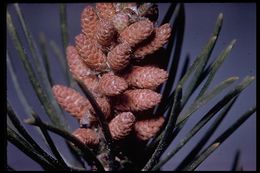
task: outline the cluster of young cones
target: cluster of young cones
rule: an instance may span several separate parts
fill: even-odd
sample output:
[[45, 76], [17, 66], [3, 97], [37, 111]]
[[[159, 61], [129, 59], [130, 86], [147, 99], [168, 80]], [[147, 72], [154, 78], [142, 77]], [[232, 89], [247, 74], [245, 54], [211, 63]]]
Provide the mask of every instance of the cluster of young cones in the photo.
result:
[[[157, 28], [155, 22], [158, 16], [158, 9], [156, 5], [151, 3], [145, 3], [141, 4], [133, 3], [96, 3], [95, 8], [91, 6], [86, 6], [81, 14], [81, 26], [82, 32], [75, 37], [75, 46], [68, 45], [66, 55], [69, 68], [72, 75], [76, 80], [80, 80], [92, 93], [106, 118], [113, 140], [120, 140], [124, 138], [132, 132], [141, 140], [147, 140], [153, 137], [160, 129], [164, 121], [163, 115], [153, 115], [151, 111], [161, 100], [161, 95], [155, 91], [168, 77], [167, 71], [159, 68], [155, 65], [149, 65], [139, 66], [134, 64], [141, 61], [149, 61], [146, 56], [152, 54], [164, 45], [169, 39], [171, 32], [171, 26], [167, 23]], [[92, 106], [88, 100], [74, 89], [61, 85], [54, 85], [52, 89], [54, 95], [58, 103], [68, 112], [80, 122], [81, 126], [72, 133], [86, 145], [98, 145], [101, 136], [95, 131], [97, 122], [97, 116]]]

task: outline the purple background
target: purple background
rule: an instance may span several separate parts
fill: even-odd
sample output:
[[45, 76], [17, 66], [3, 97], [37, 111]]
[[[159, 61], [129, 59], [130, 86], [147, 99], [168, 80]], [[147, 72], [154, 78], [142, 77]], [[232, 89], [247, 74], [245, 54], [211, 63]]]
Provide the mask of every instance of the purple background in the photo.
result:
[[[192, 61], [200, 51], [207, 41], [213, 29], [218, 14], [222, 12], [224, 15], [224, 21], [220, 37], [212, 54], [210, 61], [216, 58], [219, 52], [227, 46], [232, 39], [237, 39], [237, 42], [233, 50], [218, 72], [210, 88], [214, 87], [214, 85], [231, 76], [238, 76], [240, 79], [236, 84], [248, 75], [256, 75], [256, 4], [252, 3], [185, 3], [185, 12], [186, 18], [183, 47], [180, 62], [181, 68], [186, 56], [190, 55]], [[256, 170], [256, 117], [255, 115], [250, 118], [201, 165], [196, 170], [230, 170], [235, 152], [239, 149], [241, 150], [241, 156], [240, 163], [245, 170]], [[59, 11], [58, 4], [20, 4], [29, 28], [34, 38], [38, 40], [39, 36], [39, 32], [43, 32], [48, 40], [54, 40], [61, 49], [61, 44], [59, 22]], [[210, 143], [245, 111], [256, 103], [256, 82], [253, 82], [239, 97], [236, 103], [208, 143]], [[30, 104], [41, 116], [43, 120], [48, 121], [42, 108], [32, 88], [23, 68], [20, 68], [22, 64], [16, 55], [15, 51], [11, 51], [10, 55], [13, 62], [15, 62], [15, 70], [21, 85]], [[7, 151], [7, 162], [14, 168], [18, 170], [42, 170], [39, 166], [11, 144], [8, 144]], [[80, 31], [80, 13], [86, 4], [81, 4], [68, 4], [68, 10], [67, 8], [70, 43], [74, 44], [74, 38]], [[7, 72], [7, 93], [11, 103], [19, 114], [21, 120], [28, 118], [23, 109], [18, 99], [15, 91], [8, 70]], [[188, 143], [184, 149], [177, 153], [175, 158], [171, 159], [163, 168], [163, 170], [169, 170], [179, 164], [180, 162], [192, 148], [198, 139], [200, 139], [203, 133], [199, 133]], [[217, 102], [222, 97], [218, 97], [208, 104], [204, 109], [196, 112], [192, 118], [188, 121], [183, 130], [176, 139], [171, 146], [174, 146], [179, 139], [195, 124], [199, 116], [209, 109], [211, 105]], [[48, 46], [49, 56], [51, 60], [51, 70], [54, 75], [54, 81], [58, 84], [65, 84], [65, 80], [57, 60]], [[61, 138], [52, 134], [65, 158], [69, 160], [70, 156]], [[42, 145], [44, 149], [49, 150], [35, 129], [29, 125], [25, 125], [28, 130], [38, 142]], [[65, 116], [69, 123], [71, 131], [78, 127], [77, 122], [66, 113]], [[169, 7], [169, 3], [159, 3], [160, 12], [159, 21]], [[8, 9], [11, 14], [15, 14], [12, 5]], [[8, 42], [8, 48], [13, 49], [12, 44]], [[204, 133], [210, 125], [208, 125], [203, 128]], [[13, 17], [17, 27], [17, 17]], [[21, 40], [24, 41], [24, 35]], [[173, 147], [170, 147], [168, 151]]]

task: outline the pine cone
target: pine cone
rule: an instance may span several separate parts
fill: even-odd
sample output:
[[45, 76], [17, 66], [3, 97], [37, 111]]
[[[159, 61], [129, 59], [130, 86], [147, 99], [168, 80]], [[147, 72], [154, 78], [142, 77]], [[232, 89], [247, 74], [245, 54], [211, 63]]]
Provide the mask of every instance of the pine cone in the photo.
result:
[[75, 130], [72, 134], [74, 136], [80, 140], [80, 141], [86, 145], [95, 146], [93, 145], [98, 145], [100, 140], [99, 139], [99, 138], [96, 132], [91, 129], [87, 128], [79, 128]]
[[132, 90], [128, 90], [123, 93], [117, 97], [116, 98], [115, 109], [121, 111], [131, 111], [135, 112], [136, 111], [141, 111], [149, 109], [153, 107], [159, 103], [161, 99], [161, 95], [151, 90], [147, 89], [136, 89]]
[[126, 13], [120, 12], [121, 13], [117, 13], [113, 18], [112, 21], [115, 28], [119, 33], [123, 30], [128, 26], [130, 25], [130, 19], [128, 15]]
[[83, 83], [89, 90], [94, 96], [99, 96], [97, 90], [98, 85], [99, 81], [97, 76], [93, 75], [90, 75], [88, 76], [83, 79], [82, 80]]
[[97, 43], [94, 39], [88, 39], [82, 34], [80, 34], [75, 37], [76, 47], [80, 56], [87, 66], [91, 69], [95, 71], [105, 71], [107, 68], [106, 61], [106, 57], [105, 55], [100, 48]]
[[128, 87], [128, 85], [126, 81], [122, 78], [117, 76], [110, 72], [111, 73], [107, 73], [102, 76], [99, 81], [98, 91], [103, 94], [107, 96], [114, 96], [120, 94], [125, 91]]
[[164, 70], [157, 67], [151, 66], [133, 66], [129, 72], [130, 73], [127, 73], [125, 78], [129, 85], [133, 87], [144, 89], [149, 89], [153, 90], [155, 89], [161, 84], [165, 81], [166, 81], [168, 77], [168, 73]]
[[98, 13], [99, 18], [104, 20], [108, 20], [112, 19], [113, 15], [114, 16], [116, 12], [116, 10], [113, 4], [113, 3], [96, 3], [97, 15]]
[[99, 20], [99, 21], [97, 25], [97, 29], [96, 36], [97, 42], [101, 45], [106, 47], [110, 45], [114, 38], [116, 31], [112, 22], [107, 20]]
[[152, 32], [154, 28], [153, 25], [153, 23], [147, 19], [145, 19], [140, 21], [139, 21], [132, 24], [123, 30], [120, 34], [120, 39], [123, 43], [124, 41], [128, 43], [129, 43], [129, 45], [133, 47], [134, 46], [147, 38]]
[[[72, 116], [78, 119], [80, 119], [85, 115], [89, 108], [90, 104], [88, 100], [84, 97], [79, 94], [81, 93], [79, 93], [73, 89], [62, 85], [55, 85], [52, 87], [52, 91], [57, 101], [65, 111], [69, 112]], [[90, 117], [94, 119], [96, 118], [94, 117]], [[91, 116], [90, 114], [89, 116]]]
[[70, 72], [72, 73], [72, 75], [75, 79], [79, 79], [82, 80], [82, 79], [87, 77], [92, 74], [91, 70], [87, 67], [80, 57], [75, 47], [73, 46], [68, 46], [66, 50], [67, 60]]
[[114, 118], [113, 118], [109, 124], [109, 128], [113, 139], [118, 140], [122, 139], [128, 135], [129, 135], [132, 130], [135, 120], [135, 116], [130, 112], [124, 112], [119, 114]]
[[150, 38], [146, 40], [139, 45], [138, 44], [137, 48], [134, 53], [135, 57], [143, 59], [145, 56], [153, 53], [163, 46], [168, 40], [171, 34], [171, 28], [169, 23], [167, 23], [155, 29], [155, 31], [154, 35]]
[[85, 35], [82, 33], [78, 34], [75, 38], [75, 48], [76, 48], [78, 52], [85, 46], [89, 44], [90, 40], [98, 49], [103, 50], [105, 50], [102, 48], [104, 47], [100, 45], [95, 38], [96, 37], [92, 38], [89, 38]]
[[86, 6], [81, 14], [81, 25], [82, 31], [87, 37], [88, 38], [94, 38], [94, 37], [96, 33], [96, 27], [98, 20], [99, 20], [93, 7], [91, 6], [87, 6], [87, 8]]
[[123, 44], [119, 44], [113, 49], [108, 53], [107, 60], [110, 67], [111, 68], [115, 71], [119, 71], [125, 68], [129, 63], [130, 59], [131, 49], [128, 43], [121, 43]]
[[[111, 116], [111, 109], [109, 101], [106, 97], [97, 97], [95, 98], [97, 103], [101, 109], [101, 110], [104, 114], [106, 119], [109, 119]], [[95, 117], [96, 115], [96, 113], [94, 109], [90, 103], [90, 109], [91, 115], [92, 113]]]
[[151, 118], [150, 117], [146, 119], [138, 120], [136, 121], [134, 125], [134, 129], [136, 133], [136, 135], [139, 139], [143, 140], [147, 140], [155, 136], [158, 131], [159, 131], [165, 120], [163, 116], [159, 116]]

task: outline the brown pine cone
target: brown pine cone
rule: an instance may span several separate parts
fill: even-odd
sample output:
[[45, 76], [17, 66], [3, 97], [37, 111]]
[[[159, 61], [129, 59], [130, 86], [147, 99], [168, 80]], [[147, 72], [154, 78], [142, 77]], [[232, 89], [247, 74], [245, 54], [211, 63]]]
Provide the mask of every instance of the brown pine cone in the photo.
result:
[[82, 79], [83, 84], [85, 85], [94, 96], [98, 96], [98, 92], [97, 89], [99, 81], [97, 76], [93, 75], [90, 75]]
[[116, 12], [116, 10], [113, 4], [113, 3], [96, 3], [96, 7], [97, 13], [100, 19], [107, 20], [113, 19], [111, 18], [114, 16]]
[[129, 43], [129, 45], [133, 47], [134, 46], [144, 40], [150, 36], [154, 28], [153, 25], [153, 23], [147, 19], [145, 19], [140, 21], [139, 21], [132, 24], [123, 30], [120, 34], [120, 38], [119, 38], [121, 42], [125, 42]]
[[110, 131], [113, 139], [118, 140], [122, 139], [128, 135], [129, 135], [132, 130], [135, 120], [135, 116], [130, 112], [124, 112], [117, 115], [117, 116], [110, 121], [109, 126]]
[[142, 59], [147, 55], [154, 53], [156, 51], [164, 45], [168, 40], [171, 34], [171, 28], [169, 23], [167, 23], [155, 29], [155, 32], [151, 39], [150, 37], [139, 45], [138, 44], [137, 48], [134, 53], [135, 57]]
[[[97, 103], [101, 109], [101, 110], [104, 114], [106, 119], [109, 119], [111, 115], [111, 107], [109, 101], [106, 97], [97, 97], [95, 98]], [[96, 113], [94, 109], [90, 103], [90, 113], [94, 115], [95, 117], [96, 115]]]
[[[79, 93], [73, 89], [62, 85], [55, 85], [52, 87], [52, 91], [54, 95], [54, 96], [59, 104], [64, 110], [68, 112], [74, 117], [79, 120], [80, 119], [86, 114], [89, 108], [90, 104], [88, 100], [84, 97], [79, 94], [81, 93]], [[89, 118], [94, 119], [96, 118], [93, 116], [88, 114], [88, 116], [92, 116]]]
[[116, 29], [114, 27], [113, 23], [111, 21], [107, 20], [99, 20], [98, 24], [97, 25], [97, 29], [96, 36], [97, 42], [101, 45], [106, 47], [110, 45], [113, 40], [116, 33]]
[[98, 135], [94, 130], [87, 128], [79, 128], [75, 130], [72, 134], [74, 136], [80, 140], [80, 141], [86, 145], [95, 146], [93, 145], [98, 145], [100, 140]]
[[113, 74], [112, 72], [108, 73], [105, 73], [99, 80], [98, 91], [102, 94], [106, 95], [107, 96], [114, 96], [120, 94], [125, 91], [128, 87], [128, 85], [126, 81], [122, 78]]
[[128, 43], [123, 43], [119, 44], [113, 49], [108, 53], [107, 57], [107, 61], [111, 69], [115, 71], [119, 71], [123, 69], [128, 65], [130, 60], [131, 48]]
[[151, 66], [133, 66], [129, 72], [129, 73], [126, 74], [125, 78], [129, 85], [136, 88], [146, 89], [150, 89], [152, 90], [156, 89], [159, 85], [166, 81], [168, 77], [168, 75], [167, 71], [164, 70], [157, 67]]
[[97, 43], [96, 40], [92, 39], [88, 39], [82, 34], [80, 34], [75, 37], [76, 49], [77, 49], [80, 56], [87, 66], [88, 67], [92, 70], [100, 72], [101, 71], [105, 71], [107, 68], [106, 61], [106, 57], [105, 55], [100, 48]]
[[89, 44], [89, 41], [93, 42], [91, 43], [93, 44], [98, 48], [103, 50], [103, 46], [100, 45], [95, 38], [89, 38], [85, 35], [82, 33], [78, 34], [75, 38], [75, 48], [76, 48], [78, 52], [85, 46]]
[[136, 121], [134, 125], [134, 129], [136, 133], [136, 135], [139, 139], [143, 140], [147, 140], [155, 136], [158, 131], [159, 131], [163, 124], [165, 120], [163, 116], [158, 116], [156, 117], [150, 118], [150, 117], [146, 119], [138, 120]]
[[116, 14], [112, 19], [113, 24], [115, 28], [119, 33], [123, 30], [128, 26], [130, 25], [130, 18], [126, 13], [120, 12]]
[[98, 20], [99, 20], [97, 15], [93, 7], [92, 6], [89, 6], [85, 7], [81, 14], [81, 24], [82, 32], [89, 38], [94, 38], [96, 31], [96, 27]]
[[66, 50], [67, 60], [69, 69], [72, 74], [72, 75], [75, 79], [79, 79], [82, 80], [82, 79], [87, 77], [92, 74], [91, 70], [87, 67], [80, 57], [75, 47], [73, 46], [68, 46]]
[[153, 107], [159, 103], [161, 99], [161, 95], [160, 94], [148, 89], [135, 89], [133, 90], [128, 90], [123, 93], [117, 97], [116, 96], [115, 103], [115, 109], [121, 111], [133, 111], [131, 112], [139, 111], [143, 111], [149, 109]]

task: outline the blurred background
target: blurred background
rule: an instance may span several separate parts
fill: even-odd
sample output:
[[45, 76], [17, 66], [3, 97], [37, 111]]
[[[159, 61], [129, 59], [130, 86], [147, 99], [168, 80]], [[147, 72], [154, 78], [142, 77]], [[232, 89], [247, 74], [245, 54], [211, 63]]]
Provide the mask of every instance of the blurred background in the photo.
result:
[[[229, 56], [217, 73], [210, 87], [210, 89], [223, 80], [232, 76], [238, 76], [239, 80], [236, 84], [242, 80], [247, 75], [256, 75], [256, 4], [252, 3], [185, 3], [185, 25], [184, 38], [177, 76], [177, 80], [186, 57], [190, 57], [190, 63], [194, 60], [208, 40], [214, 27], [216, 19], [219, 13], [224, 13], [224, 20], [220, 36], [209, 61], [214, 60], [223, 49], [230, 43], [232, 39], [237, 39], [237, 43]], [[240, 150], [240, 164], [244, 170], [256, 170], [256, 115], [253, 115], [201, 165], [196, 169], [201, 171], [216, 170], [230, 170], [236, 151]], [[47, 41], [53, 41], [62, 49], [59, 21], [59, 8], [58, 4], [30, 4], [22, 3], [20, 6], [33, 37], [38, 43], [40, 31], [45, 34]], [[254, 81], [251, 85], [242, 92], [235, 104], [207, 144], [209, 144], [222, 132], [244, 112], [256, 104], [256, 82]], [[48, 119], [35, 94], [29, 80], [15, 51], [9, 37], [7, 37], [7, 48], [10, 49], [10, 57], [12, 61], [20, 84], [30, 104], [41, 116], [44, 121], [50, 122]], [[7, 163], [17, 170], [41, 170], [40, 166], [25, 155], [12, 144], [8, 142], [7, 151]], [[67, 9], [69, 33], [70, 44], [74, 44], [74, 38], [80, 31], [80, 13], [87, 4], [75, 3], [71, 4], [67, 4]], [[162, 170], [170, 170], [176, 167], [202, 136], [209, 126], [203, 128], [202, 133], [198, 133], [179, 153], [164, 166]], [[9, 71], [7, 69], [7, 93], [8, 99], [19, 115], [21, 120], [29, 118], [19, 101], [10, 77]], [[205, 113], [208, 109], [220, 99], [224, 95], [220, 95], [201, 110], [196, 112], [189, 120], [183, 129], [166, 152], [171, 150], [178, 141], [187, 131], [192, 126], [196, 123], [200, 115]], [[55, 84], [66, 84], [64, 76], [53, 51], [47, 47], [51, 63], [50, 67]], [[63, 140], [58, 136], [52, 134], [65, 158], [70, 158], [70, 155]], [[33, 126], [25, 125], [27, 129], [38, 142], [42, 145], [45, 150], [50, 151]], [[159, 20], [160, 22], [170, 5], [169, 3], [158, 3], [159, 9]], [[65, 116], [72, 131], [78, 127], [77, 121], [65, 113]], [[21, 30], [19, 23], [12, 4], [8, 4], [8, 10], [12, 14], [15, 25]], [[22, 42], [25, 43], [24, 36], [21, 36]]]

